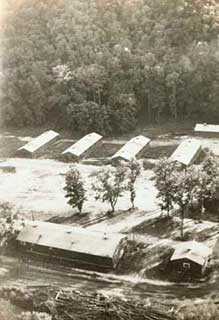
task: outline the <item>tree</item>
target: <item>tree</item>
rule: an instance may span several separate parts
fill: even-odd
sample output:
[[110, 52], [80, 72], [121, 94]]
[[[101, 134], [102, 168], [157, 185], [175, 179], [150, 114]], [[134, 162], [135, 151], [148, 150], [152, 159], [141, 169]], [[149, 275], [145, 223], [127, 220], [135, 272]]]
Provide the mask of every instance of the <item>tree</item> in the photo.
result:
[[136, 197], [135, 184], [137, 177], [140, 175], [141, 171], [141, 167], [139, 163], [135, 160], [134, 159], [130, 161], [127, 166], [128, 170], [127, 179], [128, 179], [127, 186], [127, 190], [129, 191], [130, 195], [130, 201], [132, 205], [132, 209], [134, 209], [134, 202]]
[[81, 213], [83, 205], [86, 200], [86, 199], [85, 195], [86, 191], [84, 187], [84, 183], [82, 179], [81, 175], [79, 171], [76, 167], [72, 166], [69, 170], [66, 175], [65, 181], [65, 185], [64, 189], [66, 192], [65, 198], [69, 198], [68, 203], [72, 208], [78, 207], [79, 213]]
[[[4, 26], [2, 30], [2, 68], [4, 80], [1, 84], [2, 107], [0, 111], [0, 120], [6, 124], [21, 126], [30, 125], [41, 125], [56, 118], [59, 126], [67, 126], [74, 129], [69, 112], [70, 108], [75, 115], [74, 106], [88, 106], [98, 111], [104, 118], [107, 123], [107, 133], [121, 133], [134, 129], [139, 116], [149, 123], [158, 123], [164, 120], [182, 120], [217, 121], [219, 117], [219, 79], [218, 58], [219, 6], [217, 1], [172, 0], [122, 1], [109, 0], [101, 1], [87, 1], [77, 0], [71, 1], [33, 0], [11, 1], [7, 0], [4, 9]], [[53, 71], [60, 66], [66, 66], [66, 73], [59, 74], [58, 80]], [[85, 108], [80, 115], [82, 123], [86, 122], [88, 112]]]
[[201, 220], [204, 212], [204, 201], [213, 199], [214, 196], [216, 192], [218, 184], [218, 178], [217, 176], [213, 177], [210, 177], [207, 172], [203, 171], [199, 171], [198, 176], [197, 174], [196, 184], [192, 190], [193, 196], [198, 202], [200, 206], [200, 218]]
[[219, 175], [218, 163], [218, 159], [217, 158], [214, 154], [210, 152], [207, 156], [203, 162], [201, 166], [201, 170], [206, 173], [209, 177], [211, 179], [217, 178], [215, 177]]
[[213, 153], [209, 153], [206, 158], [203, 162], [199, 171], [198, 172], [198, 176], [197, 183], [193, 191], [194, 195], [194, 196], [198, 201], [201, 207], [200, 219], [201, 218], [204, 211], [204, 204], [206, 200], [211, 202], [212, 200], [216, 200], [216, 193], [218, 192], [219, 182], [219, 175], [218, 162], [217, 158]]
[[115, 207], [119, 198], [124, 194], [122, 193], [126, 190], [125, 181], [126, 173], [124, 167], [118, 167], [114, 168], [110, 168], [104, 169], [97, 175], [96, 181], [97, 180], [95, 184], [93, 184], [93, 188], [96, 193], [96, 195], [95, 199], [97, 200], [99, 199], [103, 201], [101, 202], [107, 202], [110, 204], [112, 214], [115, 210]]
[[191, 195], [190, 180], [191, 176], [190, 175], [191, 173], [187, 171], [175, 171], [173, 174], [173, 182], [174, 180], [173, 187], [174, 193], [173, 202], [179, 206], [180, 210], [181, 223], [180, 230], [180, 236], [182, 240], [184, 236], [184, 221], [186, 208], [187, 208], [191, 200]]
[[158, 190], [157, 198], [159, 201], [159, 205], [162, 211], [166, 211], [167, 215], [168, 216], [169, 216], [170, 210], [173, 209], [174, 200], [175, 186], [175, 177], [174, 173], [180, 170], [181, 169], [181, 165], [179, 163], [173, 162], [165, 158], [162, 158], [158, 163], [155, 168], [154, 173], [155, 171], [155, 185]]

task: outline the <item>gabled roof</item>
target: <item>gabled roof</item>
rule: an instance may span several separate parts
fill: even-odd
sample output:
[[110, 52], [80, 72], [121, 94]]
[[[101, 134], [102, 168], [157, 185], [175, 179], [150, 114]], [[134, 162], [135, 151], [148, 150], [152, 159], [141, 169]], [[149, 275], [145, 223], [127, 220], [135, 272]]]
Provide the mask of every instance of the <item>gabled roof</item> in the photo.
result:
[[178, 244], [175, 248], [175, 250], [170, 260], [172, 261], [177, 260], [183, 259], [187, 259], [196, 263], [200, 265], [202, 265], [205, 263], [207, 258], [212, 254], [212, 249], [211, 249], [205, 245], [199, 242], [193, 241], [188, 241]]
[[140, 135], [138, 136], [137, 136], [128, 141], [122, 148], [113, 155], [111, 159], [119, 158], [129, 161], [136, 157], [139, 152], [150, 142], [150, 139], [144, 136]]
[[22, 229], [17, 238], [18, 241], [54, 248], [61, 249], [74, 252], [78, 252], [97, 256], [108, 257], [113, 258], [115, 252], [121, 240], [126, 237], [122, 234], [116, 233], [107, 234], [107, 238], [104, 237], [104, 232], [95, 231], [83, 228], [57, 224], [46, 222], [38, 221], [34, 221], [30, 222]]
[[195, 139], [187, 139], [181, 143], [170, 157], [169, 159], [172, 161], [177, 161], [185, 165], [190, 165], [196, 157], [198, 153], [201, 149], [201, 142]]
[[78, 141], [67, 149], [62, 153], [63, 155], [67, 153], [69, 153], [73, 155], [78, 157], [80, 156], [86, 151], [90, 148], [100, 140], [102, 139], [102, 136], [98, 134], [93, 132], [93, 133], [88, 134], [83, 137]]
[[219, 133], [219, 125], [212, 125], [204, 123], [202, 124], [196, 124], [195, 128], [194, 129], [195, 132], [204, 132], [215, 133]]
[[46, 144], [58, 136], [60, 135], [56, 132], [52, 130], [48, 130], [50, 131], [47, 131], [35, 138], [31, 141], [20, 148], [16, 151], [24, 150], [29, 152], [32, 153], [38, 150], [38, 149]]

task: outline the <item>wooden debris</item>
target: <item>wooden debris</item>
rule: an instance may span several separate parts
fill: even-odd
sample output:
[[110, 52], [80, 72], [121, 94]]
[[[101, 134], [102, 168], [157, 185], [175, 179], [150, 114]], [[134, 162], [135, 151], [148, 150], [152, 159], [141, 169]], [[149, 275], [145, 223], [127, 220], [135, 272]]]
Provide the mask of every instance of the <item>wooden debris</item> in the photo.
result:
[[[142, 302], [131, 300], [126, 301], [115, 297], [108, 298], [101, 294], [92, 292], [92, 293], [85, 292], [74, 290], [71, 288], [62, 289], [48, 288], [33, 290], [27, 290], [16, 288], [7, 288], [0, 288], [0, 297], [9, 300], [16, 305], [30, 311], [46, 312], [52, 316], [54, 320], [136, 320], [175, 320], [165, 309], [164, 306], [158, 305], [152, 307], [146, 305]], [[27, 302], [25, 305], [24, 297], [28, 296]]]

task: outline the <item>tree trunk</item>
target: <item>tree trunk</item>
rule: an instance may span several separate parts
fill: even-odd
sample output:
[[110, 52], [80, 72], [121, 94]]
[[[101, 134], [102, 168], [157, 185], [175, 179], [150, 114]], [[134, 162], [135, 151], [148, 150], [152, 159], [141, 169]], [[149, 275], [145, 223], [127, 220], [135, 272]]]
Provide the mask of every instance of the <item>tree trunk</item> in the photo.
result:
[[180, 229], [181, 239], [183, 239], [184, 235], [184, 207], [181, 207], [181, 225]]
[[203, 201], [200, 202], [201, 207], [200, 212], [200, 221], [202, 221], [203, 216], [205, 208], [204, 210], [204, 208]]
[[147, 95], [147, 103], [148, 111], [147, 109], [148, 113], [148, 121], [150, 124], [151, 120], [151, 108], [150, 97], [150, 93], [148, 90]]
[[111, 212], [114, 213], [115, 209], [115, 205], [113, 201], [110, 201], [111, 209], [112, 209]]
[[167, 217], [171, 216], [169, 215], [170, 209], [168, 204], [167, 211]]

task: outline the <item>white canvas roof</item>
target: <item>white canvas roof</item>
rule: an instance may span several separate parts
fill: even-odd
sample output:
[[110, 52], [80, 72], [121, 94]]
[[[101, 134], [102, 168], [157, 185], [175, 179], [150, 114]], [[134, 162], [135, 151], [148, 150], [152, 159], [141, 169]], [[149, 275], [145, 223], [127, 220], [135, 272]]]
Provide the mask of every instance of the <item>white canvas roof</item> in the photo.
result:
[[107, 239], [104, 239], [104, 232], [90, 230], [83, 228], [57, 224], [53, 223], [38, 221], [31, 222], [22, 229], [17, 238], [18, 241], [49, 247], [88, 254], [99, 256], [108, 257], [113, 258], [115, 252], [120, 242], [125, 236], [121, 234], [117, 233], [113, 233], [107, 234]]
[[119, 158], [129, 161], [136, 157], [139, 152], [150, 142], [150, 139], [144, 136], [140, 135], [138, 136], [137, 136], [128, 141], [123, 147], [112, 156], [112, 159]]
[[196, 124], [195, 128], [194, 129], [195, 132], [204, 132], [215, 133], [219, 133], [219, 125], [212, 125], [204, 123], [202, 124]]
[[80, 156], [86, 151], [100, 140], [102, 139], [102, 136], [94, 132], [86, 135], [78, 141], [63, 152], [62, 154], [70, 153], [71, 154], [78, 157]]
[[38, 149], [46, 144], [58, 136], [59, 136], [59, 134], [52, 130], [48, 130], [50, 131], [47, 131], [35, 138], [31, 141], [20, 148], [19, 147], [18, 151], [23, 150], [27, 151], [31, 153], [32, 153], [38, 150]]
[[200, 265], [203, 265], [208, 257], [212, 254], [212, 249], [211, 249], [205, 245], [199, 242], [193, 241], [189, 241], [187, 242], [181, 243], [176, 246], [173, 254], [170, 260], [173, 261], [175, 260], [186, 259], [190, 260]]
[[190, 165], [193, 161], [200, 150], [201, 148], [201, 142], [195, 139], [189, 139], [185, 140], [181, 143], [170, 157], [169, 159], [172, 161], [177, 161], [185, 165]]

